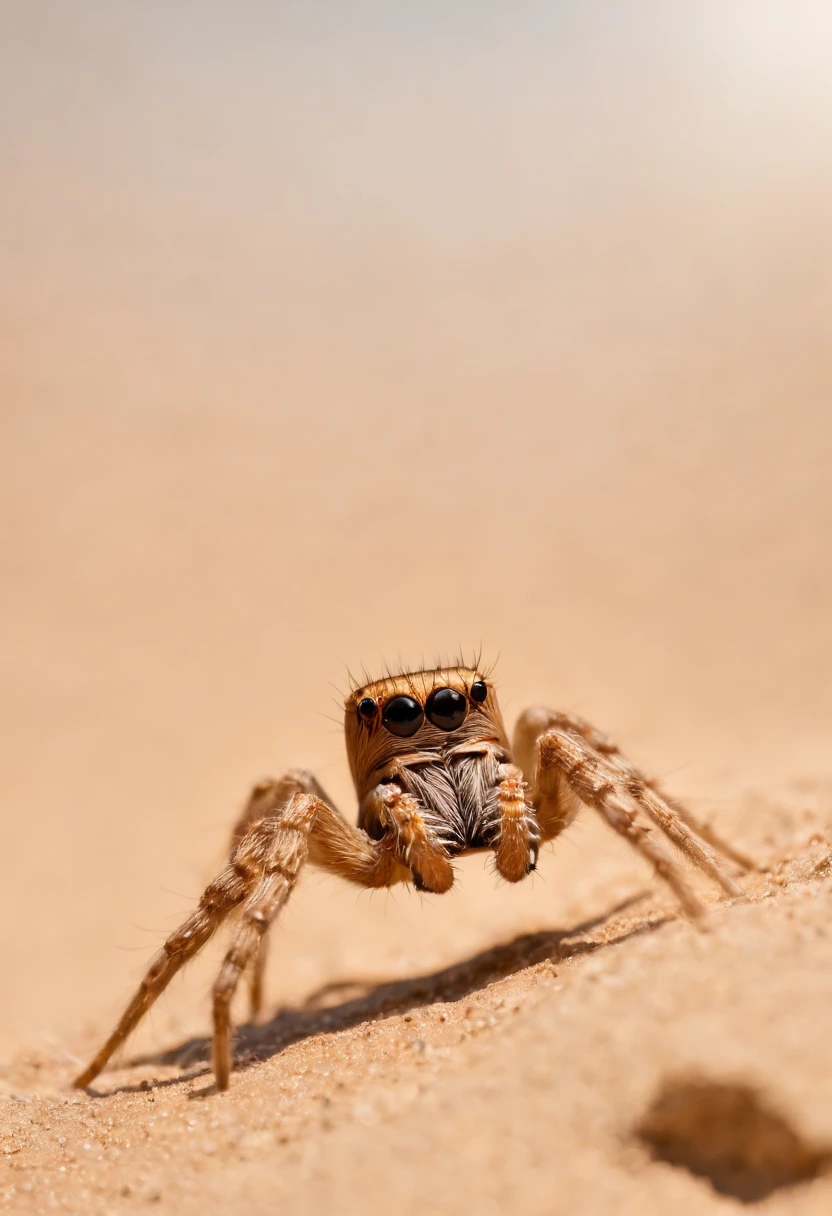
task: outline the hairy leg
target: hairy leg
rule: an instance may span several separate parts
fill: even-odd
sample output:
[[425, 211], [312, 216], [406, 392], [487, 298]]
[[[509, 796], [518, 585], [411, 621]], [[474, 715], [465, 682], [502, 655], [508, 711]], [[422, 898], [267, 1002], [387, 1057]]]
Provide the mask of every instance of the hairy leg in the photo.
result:
[[540, 834], [532, 809], [527, 802], [528, 791], [521, 769], [513, 764], [501, 764], [498, 769], [498, 784], [497, 788], [499, 820], [498, 835], [495, 852], [495, 863], [498, 873], [509, 882], [518, 882], [535, 867]]
[[[244, 806], [232, 829], [230, 847], [231, 856], [241, 840], [254, 824], [263, 819], [278, 815], [296, 793], [306, 793], [315, 796], [332, 808], [334, 805], [311, 772], [305, 769], [292, 769], [277, 779], [265, 779], [254, 785]], [[249, 968], [249, 1005], [251, 1021], [256, 1021], [262, 1011], [265, 987], [265, 974], [269, 949], [268, 925], [259, 938], [257, 947]]]
[[[756, 868], [752, 859], [722, 838], [708, 825], [704, 824], [682, 803], [666, 794], [656, 780], [644, 776], [622, 755], [618, 746], [608, 734], [599, 731], [578, 716], [560, 713], [549, 715], [549, 726], [575, 730], [597, 751], [615, 762], [628, 782], [633, 795], [644, 802], [644, 806], [651, 818], [671, 835], [682, 825], [669, 826], [675, 817], [690, 831], [679, 831], [679, 840], [673, 840], [683, 852], [688, 852], [689, 842], [694, 851], [690, 855], [693, 862], [705, 870], [709, 868], [694, 854], [697, 845], [704, 841], [743, 870], [752, 870]], [[716, 881], [722, 881], [715, 874]]]
[[446, 892], [453, 884], [454, 875], [448, 854], [438, 833], [428, 821], [417, 798], [404, 790], [394, 782], [386, 782], [378, 785], [371, 791], [364, 803], [364, 809], [370, 820], [380, 823], [393, 854], [412, 872], [414, 884], [419, 890], [440, 894]]
[[205, 944], [232, 910], [244, 899], [249, 886], [249, 856], [244, 841], [240, 848], [222, 873], [206, 889], [195, 912], [167, 939], [161, 951], [154, 960], [136, 992], [110, 1036], [89, 1065], [75, 1080], [75, 1087], [84, 1088], [92, 1081], [165, 989], [173, 977]]
[[218, 1090], [227, 1089], [232, 1062], [230, 1006], [240, 978], [257, 954], [268, 928], [291, 894], [308, 854], [308, 839], [321, 803], [312, 795], [296, 792], [276, 817], [258, 822], [244, 840], [258, 839], [256, 862], [250, 873], [252, 886], [242, 909], [240, 920], [213, 989], [213, 1065]]
[[230, 1004], [242, 973], [253, 963], [267, 929], [289, 897], [307, 858], [313, 863], [363, 887], [382, 887], [412, 878], [400, 851], [400, 842], [392, 832], [376, 842], [315, 795], [297, 790], [276, 813], [256, 819], [239, 841], [226, 868], [204, 893], [195, 912], [169, 937], [104, 1046], [74, 1083], [79, 1088], [88, 1086], [170, 982], [174, 975], [198, 952], [232, 911], [242, 904], [242, 915], [214, 989], [214, 1058], [219, 1088], [227, 1086], [230, 1067]]
[[[671, 886], [689, 913], [696, 915], [702, 910], [677, 863], [650, 829], [652, 822], [693, 864], [714, 879], [730, 896], [739, 896], [741, 891], [695, 827], [693, 817], [681, 812], [679, 806], [664, 799], [655, 784], [644, 778], [621, 754], [611, 739], [578, 718], [545, 710], [530, 710], [520, 718], [517, 734], [517, 757], [527, 764], [536, 759], [534, 799], [544, 841], [556, 837], [573, 819], [580, 801], [595, 808], [647, 858]], [[743, 856], [712, 835], [713, 843], [738, 863]]]

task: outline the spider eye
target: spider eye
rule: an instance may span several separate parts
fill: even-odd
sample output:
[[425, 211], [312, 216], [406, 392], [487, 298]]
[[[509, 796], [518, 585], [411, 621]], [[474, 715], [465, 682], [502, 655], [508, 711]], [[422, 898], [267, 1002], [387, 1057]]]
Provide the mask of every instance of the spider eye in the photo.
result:
[[385, 727], [390, 733], [400, 737], [410, 737], [418, 731], [424, 720], [424, 713], [420, 704], [413, 698], [406, 696], [398, 696], [391, 699], [385, 706], [383, 711], [382, 720]]
[[444, 730], [450, 731], [459, 727], [465, 719], [467, 711], [467, 699], [462, 693], [450, 688], [441, 688], [432, 692], [426, 704], [426, 714], [431, 723]]
[[481, 703], [486, 700], [488, 693], [487, 685], [481, 680], [477, 680], [471, 685], [470, 693], [472, 700], [477, 703]]
[[378, 707], [376, 702], [370, 698], [363, 698], [358, 704], [357, 711], [360, 718], [366, 721], [370, 720], [376, 715]]

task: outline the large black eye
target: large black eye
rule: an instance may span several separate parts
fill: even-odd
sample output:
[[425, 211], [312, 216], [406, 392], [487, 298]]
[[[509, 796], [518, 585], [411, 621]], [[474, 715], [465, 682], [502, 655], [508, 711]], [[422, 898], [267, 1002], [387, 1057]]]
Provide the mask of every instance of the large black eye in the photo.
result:
[[488, 693], [487, 685], [481, 680], [477, 680], [472, 684], [470, 692], [472, 700], [480, 704], [486, 700]]
[[450, 688], [442, 688], [434, 691], [430, 696], [426, 704], [426, 714], [431, 723], [447, 731], [453, 730], [460, 726], [466, 717], [467, 709], [467, 699], [462, 693]]
[[391, 699], [384, 707], [382, 719], [385, 728], [391, 733], [400, 737], [408, 737], [416, 733], [423, 723], [424, 715], [421, 705], [413, 698], [406, 696], [398, 696]]
[[370, 720], [377, 714], [377, 704], [372, 698], [363, 698], [358, 704], [357, 711], [360, 718], [366, 721]]

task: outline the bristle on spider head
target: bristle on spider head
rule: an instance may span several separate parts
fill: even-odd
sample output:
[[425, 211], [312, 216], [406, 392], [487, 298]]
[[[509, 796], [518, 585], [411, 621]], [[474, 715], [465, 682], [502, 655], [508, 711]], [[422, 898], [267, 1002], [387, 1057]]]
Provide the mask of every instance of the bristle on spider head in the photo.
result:
[[359, 681], [347, 667], [348, 690], [344, 701], [348, 700], [366, 687], [384, 680], [401, 680], [409, 682], [417, 678], [423, 686], [425, 677], [456, 669], [475, 672], [483, 679], [489, 680], [496, 666], [496, 659], [483, 668], [482, 663], [482, 644], [478, 649], [467, 653], [460, 647], [453, 655], [437, 653], [429, 665], [422, 656], [418, 664], [409, 665], [399, 656], [398, 664], [394, 665], [383, 658], [379, 665], [382, 674], [378, 676], [372, 675], [362, 663]]

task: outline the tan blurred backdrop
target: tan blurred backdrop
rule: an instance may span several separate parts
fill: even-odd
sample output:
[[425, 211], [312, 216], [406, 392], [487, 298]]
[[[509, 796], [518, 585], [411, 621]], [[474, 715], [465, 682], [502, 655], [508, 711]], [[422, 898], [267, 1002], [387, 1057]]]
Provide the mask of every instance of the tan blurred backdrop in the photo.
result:
[[[108, 1018], [221, 857], [226, 826], [253, 778], [304, 762], [350, 807], [336, 696], [352, 669], [477, 647], [494, 659], [509, 719], [530, 699], [547, 699], [596, 719], [699, 805], [725, 811], [742, 791], [830, 777], [830, 630], [832, 206], [832, 13], [823, 3], [444, 4], [4, 2], [0, 43], [0, 459], [2, 596], [0, 1044], [37, 1040]], [[363, 895], [311, 877], [288, 912], [270, 982], [273, 1001], [299, 996], [330, 977], [399, 974], [449, 961], [516, 930], [569, 921], [571, 884], [598, 882], [594, 850], [621, 850], [582, 823], [527, 890], [500, 889], [475, 857], [445, 900]], [[162, 1042], [171, 1009], [197, 1027], [217, 949], [164, 1003], [148, 1033]]]

